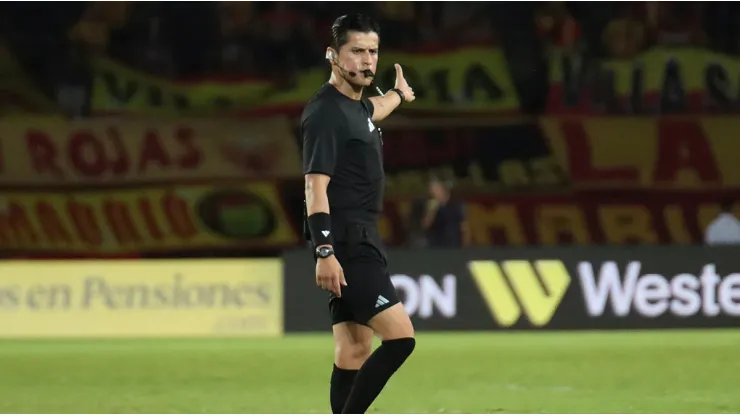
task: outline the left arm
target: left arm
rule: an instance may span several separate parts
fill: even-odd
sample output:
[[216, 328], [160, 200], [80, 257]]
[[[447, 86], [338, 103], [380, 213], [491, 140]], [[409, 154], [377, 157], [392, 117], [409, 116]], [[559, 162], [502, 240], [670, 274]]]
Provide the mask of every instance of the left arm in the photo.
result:
[[400, 96], [394, 91], [391, 91], [383, 96], [372, 97], [368, 98], [373, 105], [374, 110], [372, 116], [372, 121], [375, 122], [381, 121], [388, 117], [394, 110], [400, 106], [401, 102]]
[[[375, 122], [383, 120], [391, 114], [402, 102], [401, 96], [395, 91], [390, 91], [382, 96], [374, 97], [370, 97], [369, 100], [373, 107], [372, 121]], [[396, 76], [395, 88], [401, 91], [406, 102], [411, 102], [415, 100], [415, 96], [413, 90], [408, 84], [404, 78], [402, 69], [399, 64], [395, 64]]]

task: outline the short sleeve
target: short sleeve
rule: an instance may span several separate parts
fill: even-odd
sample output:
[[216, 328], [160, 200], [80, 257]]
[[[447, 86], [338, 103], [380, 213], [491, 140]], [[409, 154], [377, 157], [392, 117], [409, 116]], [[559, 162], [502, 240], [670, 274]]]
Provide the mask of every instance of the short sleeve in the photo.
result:
[[372, 118], [374, 114], [374, 105], [370, 99], [366, 98], [362, 98], [362, 101], [369, 113], [369, 116], [372, 120]]
[[340, 130], [341, 114], [339, 110], [332, 112], [330, 107], [325, 106], [316, 110], [308, 117], [304, 120], [302, 128], [303, 152], [303, 174], [318, 173], [333, 176], [338, 153], [338, 143], [339, 139], [338, 134]]

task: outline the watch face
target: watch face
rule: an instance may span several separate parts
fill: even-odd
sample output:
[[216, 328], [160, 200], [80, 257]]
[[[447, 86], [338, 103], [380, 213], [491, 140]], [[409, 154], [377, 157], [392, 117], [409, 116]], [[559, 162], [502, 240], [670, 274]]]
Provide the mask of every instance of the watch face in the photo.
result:
[[319, 248], [319, 255], [322, 256], [328, 256], [330, 253], [330, 249], [325, 247], [321, 247], [323, 248]]

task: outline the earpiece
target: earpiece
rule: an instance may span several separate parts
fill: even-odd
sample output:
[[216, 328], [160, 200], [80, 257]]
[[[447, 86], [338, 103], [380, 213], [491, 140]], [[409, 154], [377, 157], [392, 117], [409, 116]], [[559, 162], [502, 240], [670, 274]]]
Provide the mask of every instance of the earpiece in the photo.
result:
[[326, 53], [326, 59], [332, 62], [334, 61], [334, 54], [332, 50], [330, 48]]

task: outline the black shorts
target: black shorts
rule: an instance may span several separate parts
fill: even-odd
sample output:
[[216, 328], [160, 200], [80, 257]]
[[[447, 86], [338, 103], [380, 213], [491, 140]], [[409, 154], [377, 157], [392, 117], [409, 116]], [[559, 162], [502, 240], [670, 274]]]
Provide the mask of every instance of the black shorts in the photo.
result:
[[365, 325], [377, 314], [399, 303], [399, 298], [393, 285], [387, 267], [387, 261], [380, 236], [376, 226], [368, 226], [357, 224], [347, 225], [342, 240], [334, 243], [334, 250], [338, 261], [343, 269], [347, 286], [341, 287], [341, 299], [332, 294], [329, 295], [329, 309], [333, 325], [349, 321]]

